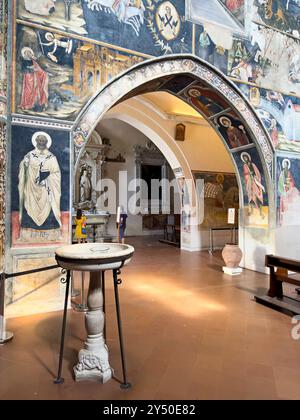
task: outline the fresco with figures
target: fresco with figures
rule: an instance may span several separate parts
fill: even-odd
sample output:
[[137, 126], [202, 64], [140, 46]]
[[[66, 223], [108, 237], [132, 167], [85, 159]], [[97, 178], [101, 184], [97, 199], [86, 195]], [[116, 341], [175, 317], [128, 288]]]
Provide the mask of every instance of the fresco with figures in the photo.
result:
[[240, 120], [240, 117], [231, 108], [229, 102], [227, 102], [225, 98], [221, 97], [216, 90], [202, 82], [195, 81], [189, 76], [184, 75], [174, 80], [171, 80], [165, 83], [160, 89], [164, 90], [177, 96], [189, 104], [207, 118], [224, 140], [229, 149], [233, 149], [242, 148], [253, 143], [250, 134], [247, 129]]
[[181, 93], [180, 97], [187, 102], [196, 109], [202, 113], [205, 117], [209, 118], [221, 112], [230, 108], [229, 103], [219, 95], [210, 87], [203, 83], [197, 82], [189, 86]]
[[223, 138], [230, 149], [237, 149], [252, 144], [252, 141], [248, 132], [246, 128], [242, 123], [239, 118], [234, 111], [224, 113], [214, 118], [213, 122], [217, 130]]
[[70, 177], [70, 137], [69, 132], [31, 128], [20, 126], [13, 126], [12, 131], [13, 136], [12, 151], [12, 185], [16, 186], [12, 190], [12, 244], [16, 247], [22, 247], [38, 243], [49, 244], [68, 243], [69, 239]]
[[239, 190], [235, 174], [225, 173], [217, 173], [197, 171], [193, 171], [194, 180], [200, 179], [204, 181], [204, 190], [203, 194], [204, 198], [204, 219], [200, 229], [206, 229], [212, 227], [227, 227], [228, 211], [229, 208], [235, 208], [237, 211], [239, 207]]
[[[41, 29], [19, 24], [17, 29], [16, 68], [17, 79], [15, 85], [14, 112], [25, 114], [73, 120], [91, 96], [112, 78], [133, 65], [147, 58], [174, 53], [194, 53], [215, 66], [234, 80], [243, 91], [249, 89], [241, 84], [255, 84], [259, 89], [280, 91], [286, 97], [291, 96], [291, 115], [295, 110], [300, 92], [300, 43], [297, 39], [266, 25], [261, 16], [266, 8], [261, 1], [259, 7], [252, 1], [248, 9], [252, 14], [252, 22], [248, 28], [237, 30], [236, 21], [244, 22], [244, 0], [216, 0], [208, 6], [205, 2], [197, 3], [198, 19], [193, 31], [193, 15], [188, 20], [185, 14], [185, 1], [144, 0], [120, 1], [116, 2], [111, 0], [55, 1], [19, 0], [17, 4], [17, 15], [20, 20], [37, 24]], [[219, 31], [217, 26], [209, 21], [213, 17], [207, 14], [214, 5], [216, 13], [213, 18], [219, 24], [225, 16], [228, 30]], [[296, 1], [290, 1], [283, 9], [290, 14], [297, 9]], [[39, 81], [38, 86], [31, 92], [31, 83], [37, 77]], [[277, 128], [280, 132], [281, 121], [277, 121]], [[284, 142], [280, 141], [280, 148], [284, 149]], [[275, 137], [275, 130], [273, 121], [272, 131]], [[203, 24], [198, 22], [203, 16]], [[278, 2], [273, 2], [273, 9]], [[218, 2], [223, 6], [216, 7]], [[269, 129], [269, 121], [265, 127]], [[290, 150], [290, 142], [286, 146]]]
[[254, 0], [254, 5], [257, 9], [257, 19], [262, 22], [268, 25], [283, 31], [285, 31], [299, 37], [300, 35], [300, 4], [299, 0]]
[[230, 13], [242, 24], [244, 24], [245, 18], [245, 0], [221, 0], [221, 1]]
[[242, 183], [244, 199], [245, 212], [244, 216], [246, 225], [250, 226], [265, 227], [268, 225], [269, 208], [268, 206], [267, 187], [261, 162], [261, 160], [256, 149], [252, 147], [244, 149], [243, 151], [236, 151], [233, 155], [238, 171], [242, 180]]
[[17, 29], [17, 49], [15, 105], [15, 111], [25, 114], [73, 120], [86, 102], [109, 80], [128, 68], [141, 61], [140, 57], [135, 56], [97, 45], [59, 35], [51, 31], [41, 30], [19, 25]]
[[292, 156], [279, 156], [277, 159], [277, 166], [276, 170], [277, 176], [277, 218], [279, 226], [295, 226], [299, 224], [300, 194], [300, 159]]
[[[89, 99], [110, 80], [132, 66], [146, 59], [176, 53], [192, 53], [213, 65], [231, 79], [255, 108], [269, 135], [275, 148], [282, 153], [286, 151], [291, 154], [300, 152], [300, 48], [299, 15], [300, 4], [298, 0], [213, 0], [94, 0], [20, 0], [15, 2], [17, 20], [14, 52], [15, 56], [12, 106], [14, 113], [26, 116], [69, 121], [74, 121]], [[226, 100], [218, 97], [213, 89], [184, 75], [164, 84], [163, 89], [182, 98], [205, 116], [221, 135], [233, 156], [243, 181], [246, 220], [249, 226], [268, 226], [268, 206], [265, 181], [260, 159], [251, 141], [248, 130]], [[29, 228], [30, 215], [26, 212], [22, 223], [20, 216], [20, 192], [14, 192], [13, 205], [13, 243], [22, 246], [22, 239], [27, 238], [27, 229], [33, 229], [37, 242], [65, 240], [67, 211], [66, 198], [61, 199], [61, 225], [58, 217], [53, 219], [53, 208], [42, 225], [49, 222], [51, 229], [37, 229], [38, 223]], [[22, 134], [19, 127], [13, 127], [13, 147], [19, 163], [13, 162], [14, 178], [20, 180], [20, 164], [33, 148], [32, 139], [35, 130], [26, 128]], [[62, 157], [68, 141], [67, 133], [44, 129], [51, 139], [51, 145], [48, 150], [56, 161], [62, 176], [68, 176], [63, 167]], [[75, 144], [82, 142], [83, 137], [77, 133], [74, 137]], [[289, 167], [298, 167], [291, 156]], [[19, 149], [20, 138], [25, 139]], [[48, 230], [48, 235], [42, 237], [44, 231]], [[153, 84], [153, 91], [157, 85], [156, 80]], [[293, 175], [296, 186], [298, 178]]]
[[281, 93], [243, 84], [239, 84], [237, 85], [254, 107], [269, 133], [271, 139], [274, 146], [277, 150], [284, 150], [294, 152], [300, 152], [300, 99], [299, 97], [284, 95]]
[[20, 0], [18, 6], [18, 17], [25, 20], [34, 21], [40, 24], [80, 35], [112, 45], [155, 56], [159, 56], [164, 54], [192, 52], [192, 24], [185, 20], [185, 0], [174, 0], [170, 1], [160, 0], [93, 0], [45, 2], [45, 7], [39, 9], [39, 4], [44, 2], [33, 0]]

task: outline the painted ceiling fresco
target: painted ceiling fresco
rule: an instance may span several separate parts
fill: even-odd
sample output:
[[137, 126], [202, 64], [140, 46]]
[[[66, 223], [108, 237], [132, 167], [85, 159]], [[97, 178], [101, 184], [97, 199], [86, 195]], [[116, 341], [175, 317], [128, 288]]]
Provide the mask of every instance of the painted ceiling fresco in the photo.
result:
[[[184, 0], [123, 0], [95, 0], [67, 1], [19, 0], [17, 4], [17, 15], [19, 19], [16, 34], [16, 78], [14, 87], [13, 110], [17, 113], [70, 120], [74, 120], [88, 99], [107, 82], [128, 68], [147, 58], [175, 53], [193, 53], [212, 64], [233, 80], [248, 98], [254, 87], [261, 103], [256, 108], [263, 109], [276, 89], [284, 99], [281, 108], [276, 112], [272, 109], [272, 119], [259, 110], [262, 120], [268, 130], [272, 130], [272, 140], [277, 149], [299, 150], [300, 129], [298, 125], [300, 85], [300, 41], [277, 30], [279, 29], [298, 35], [295, 28], [299, 28], [299, 0], [270, 1], [252, 0], [248, 9], [252, 14], [252, 22], [248, 28], [244, 28], [244, 0], [221, 0], [189, 1], [185, 4]], [[289, 133], [288, 124], [293, 121], [293, 134]], [[35, 78], [39, 82], [32, 88]], [[38, 26], [33, 28], [29, 21]], [[223, 25], [222, 31], [217, 25]]]

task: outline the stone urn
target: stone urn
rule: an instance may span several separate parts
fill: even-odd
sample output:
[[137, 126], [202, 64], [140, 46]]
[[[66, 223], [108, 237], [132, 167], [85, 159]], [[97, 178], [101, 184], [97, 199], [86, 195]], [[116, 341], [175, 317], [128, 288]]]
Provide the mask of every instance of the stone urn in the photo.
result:
[[226, 274], [235, 275], [239, 274], [243, 271], [242, 270], [239, 266], [243, 256], [243, 254], [241, 250], [238, 245], [229, 243], [224, 246], [222, 253], [222, 256], [226, 266], [224, 268], [223, 266], [223, 270]]

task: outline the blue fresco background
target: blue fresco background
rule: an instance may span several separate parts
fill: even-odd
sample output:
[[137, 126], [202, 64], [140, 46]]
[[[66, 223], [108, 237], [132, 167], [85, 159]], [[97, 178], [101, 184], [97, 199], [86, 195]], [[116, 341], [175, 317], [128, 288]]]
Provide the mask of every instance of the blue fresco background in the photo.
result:
[[[155, 56], [159, 56], [164, 54], [160, 47], [156, 46], [150, 31], [147, 25], [147, 19], [151, 14], [153, 17], [153, 23], [159, 35], [159, 32], [156, 23], [155, 16], [157, 9], [165, 0], [153, 1], [154, 9], [151, 13], [147, 8], [145, 15], [145, 19], [138, 36], [130, 25], [120, 22], [115, 14], [102, 11], [93, 11], [89, 9], [86, 2], [82, 2], [82, 6], [86, 23], [86, 27], [88, 32], [88, 36], [92, 39], [120, 47]], [[188, 53], [192, 52], [192, 32], [193, 24], [185, 20], [185, 0], [173, 0], [172, 3], [176, 8], [182, 18], [181, 23], [181, 29], [179, 34], [176, 39], [172, 41], [167, 41], [173, 53]], [[143, 3], [147, 6], [147, 2]]]
[[61, 211], [69, 211], [70, 205], [70, 154], [70, 136], [69, 132], [56, 130], [52, 130], [40, 128], [41, 129], [19, 126], [12, 126], [12, 166], [11, 170], [12, 196], [12, 211], [19, 211], [19, 199], [18, 186], [19, 166], [25, 155], [29, 152], [34, 149], [31, 140], [34, 133], [38, 131], [43, 131], [50, 135], [52, 139], [52, 145], [49, 150], [56, 156], [61, 170], [61, 186], [62, 190], [61, 201]]
[[[276, 184], [278, 187], [279, 179], [282, 170], [282, 166], [283, 160], [287, 159], [291, 162], [291, 166], [289, 170], [290, 171], [295, 182], [295, 185], [298, 190], [300, 190], [300, 159], [294, 157], [284, 156], [279, 156], [281, 157], [277, 157], [276, 166]], [[277, 208], [280, 208], [280, 195], [277, 187], [276, 195], [277, 203]]]

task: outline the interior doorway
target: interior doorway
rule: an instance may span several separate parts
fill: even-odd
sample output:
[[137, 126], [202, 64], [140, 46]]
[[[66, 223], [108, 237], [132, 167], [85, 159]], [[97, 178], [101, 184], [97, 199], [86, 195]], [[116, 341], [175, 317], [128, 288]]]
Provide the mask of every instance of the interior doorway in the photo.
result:
[[[166, 92], [180, 99], [196, 110], [215, 131], [221, 140], [235, 169], [239, 188], [240, 211], [239, 236], [240, 245], [244, 252], [243, 266], [260, 270], [264, 266], [263, 259], [259, 260], [259, 256], [264, 254], [257, 251], [261, 246], [257, 233], [264, 237], [264, 250], [271, 246], [269, 216], [274, 207], [271, 183], [273, 172], [273, 148], [266, 132], [251, 106], [234, 85], [223, 75], [209, 65], [194, 57], [181, 55], [177, 57], [169, 57], [152, 60], [141, 64], [109, 83], [86, 107], [76, 122], [74, 129], [75, 152], [77, 165], [85, 145], [94, 129], [105, 116], [109, 110], [120, 118], [134, 123], [138, 129], [142, 129], [168, 158], [171, 167], [175, 174], [180, 172], [183, 178], [193, 180], [193, 174], [182, 151], [174, 140], [174, 135], [159, 127], [150, 126], [148, 117], [140, 114], [140, 119], [131, 112], [126, 115], [117, 108], [124, 105], [125, 101], [141, 95]], [[188, 225], [181, 225], [181, 247], [192, 251], [202, 249], [202, 239], [199, 233], [199, 224], [184, 212]], [[190, 207], [197, 207], [199, 203], [194, 184], [190, 184], [189, 191]]]
[[[139, 95], [126, 100], [112, 108], [99, 123], [86, 146], [85, 152], [81, 156], [75, 178], [77, 185], [80, 180], [80, 174], [87, 168], [93, 168], [91, 174], [93, 189], [92, 196], [96, 198], [93, 203], [87, 203], [90, 210], [96, 208], [102, 222], [104, 208], [97, 199], [96, 186], [101, 177], [113, 181], [115, 186], [108, 194], [115, 194], [120, 197], [119, 173], [126, 172], [127, 184], [125, 188], [136, 178], [141, 178], [145, 185], [141, 187], [141, 205], [137, 215], [128, 214], [127, 236], [156, 236], [158, 240], [174, 245], [180, 246], [182, 241], [190, 232], [188, 212], [183, 212], [181, 207], [176, 206], [174, 194], [174, 183], [179, 184], [184, 178], [181, 168], [185, 160], [192, 177], [192, 184], [201, 179], [204, 183], [203, 190], [204, 209], [203, 220], [198, 223], [199, 234], [201, 238], [201, 249], [211, 249], [212, 228], [214, 248], [223, 247], [226, 242], [236, 240], [236, 235], [232, 235], [232, 227], [238, 228], [239, 190], [234, 166], [222, 141], [207, 121], [192, 107], [181, 99], [166, 92], [158, 92]], [[97, 240], [116, 240], [116, 214], [112, 212], [104, 237], [97, 235]], [[155, 126], [172, 136], [169, 150], [164, 150], [167, 140], [162, 137], [156, 145], [152, 140]], [[236, 212], [233, 226], [227, 225], [228, 208], [234, 208]], [[155, 180], [159, 183], [158, 195], [153, 197], [151, 186]], [[184, 128], [184, 135], [180, 140], [176, 140], [177, 127]], [[175, 148], [180, 161], [174, 167], [171, 152], [175, 153]], [[168, 195], [164, 186], [165, 179], [171, 187]], [[148, 119], [147, 124], [141, 125], [145, 115]], [[78, 184], [74, 190], [79, 189]], [[80, 194], [76, 195], [80, 200]], [[81, 202], [80, 206], [86, 203]]]

